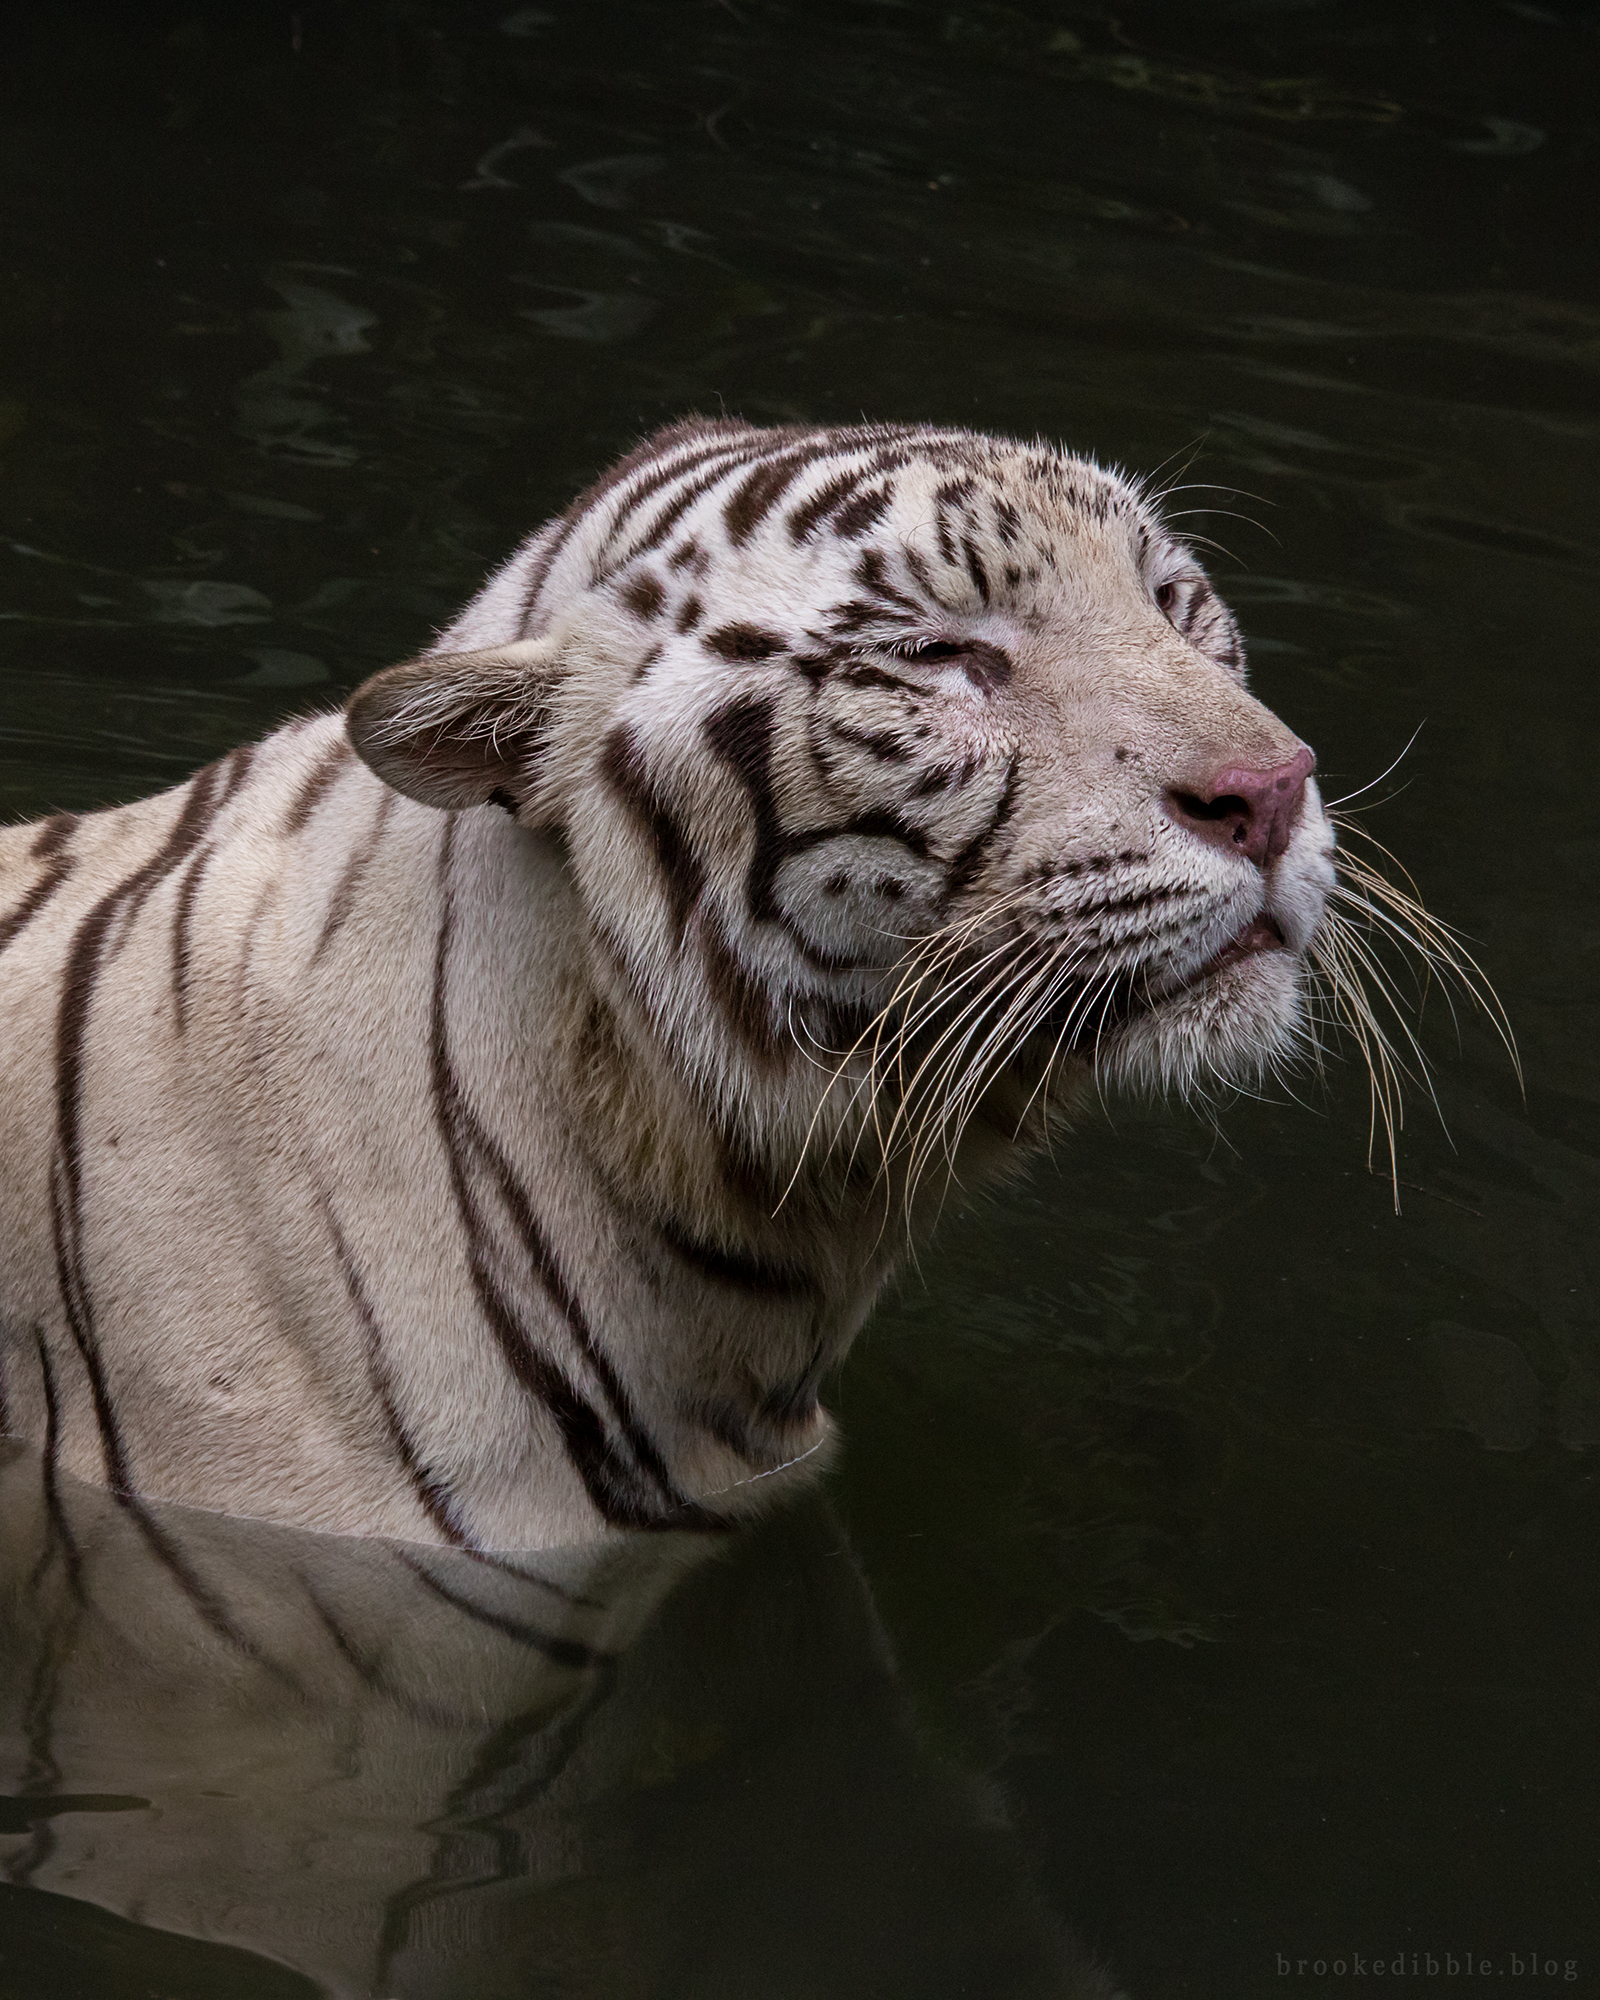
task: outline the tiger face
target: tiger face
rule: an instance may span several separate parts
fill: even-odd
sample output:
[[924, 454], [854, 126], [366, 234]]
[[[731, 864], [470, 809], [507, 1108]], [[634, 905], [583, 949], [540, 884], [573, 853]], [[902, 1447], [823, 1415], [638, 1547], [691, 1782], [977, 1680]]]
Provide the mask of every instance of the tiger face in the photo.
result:
[[956, 432], [757, 430], [738, 424], [687, 424], [660, 436], [607, 476], [490, 587], [433, 653], [370, 681], [350, 704], [351, 740], [391, 786], [451, 808], [493, 801], [561, 840], [607, 990], [671, 1050], [685, 1074], [787, 1159], [824, 1125], [896, 1118], [919, 1092], [948, 1127], [997, 1102], [1039, 1118], [1081, 1078], [1186, 1091], [1253, 1080], [1291, 1054], [1302, 1031], [1303, 966], [1333, 884], [1333, 834], [1318, 797], [1310, 749], [1247, 692], [1240, 632], [1198, 563], [1133, 482], [1058, 451]]

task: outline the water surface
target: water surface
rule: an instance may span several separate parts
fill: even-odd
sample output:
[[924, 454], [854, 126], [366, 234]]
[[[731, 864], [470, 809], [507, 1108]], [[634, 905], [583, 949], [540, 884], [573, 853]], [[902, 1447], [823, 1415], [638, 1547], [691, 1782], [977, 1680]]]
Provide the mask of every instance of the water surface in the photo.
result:
[[[217, 5], [41, 8], [7, 27], [0, 412], [0, 807], [9, 817], [136, 797], [417, 649], [519, 537], [646, 428], [690, 408], [767, 420], [924, 419], [1049, 438], [1202, 487], [1180, 498], [1247, 630], [1256, 689], [1317, 747], [1331, 795], [1376, 779], [1425, 724], [1370, 819], [1439, 912], [1467, 933], [1516, 1022], [1528, 1094], [1483, 1026], [1427, 1000], [1441, 1114], [1413, 1099], [1392, 1188], [1367, 1172], [1367, 1092], [1349, 1061], [1294, 1102], [1221, 1106], [1215, 1121], [1118, 1109], [1001, 1204], [953, 1204], [940, 1245], [875, 1321], [833, 1392], [849, 1444], [823, 1504], [670, 1592], [632, 1651], [627, 1695], [578, 1709], [568, 1793], [472, 1792], [480, 1744], [464, 1724], [440, 1752], [441, 1805], [393, 1797], [370, 1830], [397, 1889], [366, 1962], [396, 1995], [1070, 1993], [1073, 1930], [1138, 2000], [1368, 1989], [1279, 1967], [1375, 1954], [1559, 1964], [1513, 1992], [1597, 1980], [1596, 1157], [1595, 513], [1600, 317], [1593, 239], [1598, 28], [1589, 6], [1272, 0], [1191, 6], [819, 0], [235, 8]], [[282, 1906], [247, 1963], [224, 1874], [159, 1835], [176, 1685], [153, 1670], [146, 1762], [135, 1708], [50, 1750], [46, 1683], [8, 1686], [0, 1754], [0, 1992], [6, 1999], [314, 1991], [277, 1793], [232, 1784], [257, 1900]], [[46, 1582], [13, 1599], [13, 1638], [85, 1685], [111, 1660], [37, 1606]], [[244, 1532], [207, 1558], [234, 1591], [275, 1561]], [[82, 1856], [76, 1887], [51, 1876], [40, 1828]], [[126, 1630], [131, 1659], [163, 1646], [155, 1612]]]

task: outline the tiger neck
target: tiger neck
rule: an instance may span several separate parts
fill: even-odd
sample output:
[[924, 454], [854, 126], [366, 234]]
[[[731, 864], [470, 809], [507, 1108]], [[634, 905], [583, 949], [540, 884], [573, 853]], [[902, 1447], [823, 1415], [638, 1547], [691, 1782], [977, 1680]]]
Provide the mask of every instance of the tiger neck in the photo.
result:
[[[572, 1243], [572, 1274], [597, 1338], [613, 1347], [655, 1425], [676, 1440], [670, 1459], [685, 1491], [709, 1495], [814, 1459], [828, 1435], [818, 1389], [849, 1347], [925, 1215], [906, 1215], [903, 1180], [870, 1150], [818, 1134], [799, 1174], [748, 1114], [742, 1120], [690, 1079], [689, 1064], [652, 1022], [587, 922], [560, 845], [541, 842], [527, 851], [529, 888], [538, 901], [527, 938], [509, 946], [501, 929], [509, 884], [461, 900], [495, 976], [475, 984], [509, 998], [510, 1044], [527, 1050], [528, 1071], [514, 1084], [490, 1034], [473, 1069], [484, 1098], [525, 1102], [545, 1130], [534, 1151], [552, 1148], [592, 1190], [594, 1224], [581, 1223]], [[810, 1099], [785, 1108], [788, 1130], [804, 1135], [827, 1077], [796, 1048], [790, 1073]], [[485, 819], [493, 841], [518, 842], [511, 824]], [[935, 1209], [944, 1187], [941, 1179], [924, 1204]], [[786, 1482], [772, 1477], [761, 1497]], [[485, 853], [490, 873], [503, 864]]]
[[[773, 1289], [806, 1285], [840, 1305], [857, 1293], [874, 1294], [906, 1245], [905, 1225], [896, 1226], [896, 1186], [866, 1162], [845, 1159], [822, 1138], [798, 1167], [778, 1151], [749, 1114], [731, 1111], [691, 1085], [667, 1041], [599, 979], [589, 984], [563, 1067], [571, 1085], [573, 1128], [617, 1199], [645, 1217], [669, 1243], [689, 1247], [707, 1269], [766, 1271]], [[810, 1124], [810, 1103], [800, 1125]]]

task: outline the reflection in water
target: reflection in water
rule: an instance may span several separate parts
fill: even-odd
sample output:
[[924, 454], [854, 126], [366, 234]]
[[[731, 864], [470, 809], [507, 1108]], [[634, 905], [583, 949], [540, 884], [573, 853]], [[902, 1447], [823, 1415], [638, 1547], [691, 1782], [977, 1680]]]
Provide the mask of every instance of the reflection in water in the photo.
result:
[[330, 422], [330, 411], [305, 377], [314, 363], [368, 352], [367, 330], [375, 324], [376, 314], [350, 303], [326, 287], [286, 271], [269, 274], [267, 281], [283, 300], [284, 310], [264, 316], [264, 323], [279, 349], [278, 361], [240, 383], [235, 397], [239, 432], [267, 455], [281, 455], [331, 466], [352, 464], [358, 455], [354, 447], [313, 435]]
[[[196, 1992], [446, 1996], [587, 1995], [1034, 1994], [1108, 2000], [1112, 1987], [1083, 1962], [1029, 1885], [997, 1797], [921, 1748], [862, 1578], [827, 1507], [813, 1502], [713, 1556], [692, 1536], [491, 1558], [304, 1533], [163, 1506], [136, 1517], [103, 1493], [65, 1482], [53, 1492], [32, 1452], [0, 1445], [0, 1786], [0, 1877], [96, 1910], [32, 1903], [80, 1953], [105, 1943], [108, 1982], [140, 1925], [253, 1955], [195, 1959]], [[0, 1899], [0, 1937], [20, 1905]]]
[[[1286, 1991], [1273, 1958], [1342, 1942], [1546, 1939], [1593, 1965], [1600, 1507], [1600, 1127], [1593, 575], [1600, 295], [1582, 246], [1594, 179], [1593, 1], [953, 0], [937, 7], [864, 0], [347, 1], [273, 9], [191, 0], [171, 7], [11, 8], [0, 69], [5, 370], [0, 387], [0, 809], [10, 819], [141, 796], [412, 652], [519, 538], [643, 431], [689, 408], [768, 421], [896, 417], [1053, 438], [1186, 483], [1241, 611], [1257, 690], [1323, 751], [1330, 795], [1364, 786], [1427, 724], [1371, 821], [1495, 978], [1524, 1048], [1530, 1101], [1468, 1023], [1461, 1057], [1434, 996], [1424, 1021], [1451, 1140], [1423, 1108], [1405, 1127], [1403, 1216], [1365, 1172], [1366, 1094], [1334, 1065], [1323, 1112], [1236, 1105], [1210, 1132], [1121, 1114], [1114, 1146], [1090, 1133], [996, 1209], [951, 1218], [939, 1254], [877, 1318], [836, 1391], [850, 1448], [832, 1480], [925, 1728], [1004, 1781], [1030, 1868], [1107, 1950], [1137, 2000], [1257, 2000]], [[695, 1990], [692, 1955], [630, 1983], [629, 1953], [690, 1932], [694, 1897], [725, 1926], [742, 1917], [708, 1877], [734, 1831], [764, 1854], [782, 1828], [741, 1822], [738, 1751], [596, 1807], [585, 1869], [509, 1891], [540, 1924], [588, 1906], [615, 1992]], [[304, 1975], [194, 1969], [200, 1950], [39, 1888], [0, 1892], [2, 2000], [137, 1993], [305, 1993]], [[845, 1561], [774, 1536], [684, 1584], [629, 1661], [671, 1657], [691, 1685], [694, 1630], [718, 1635], [711, 1713], [746, 1656], [744, 1742], [780, 1738], [740, 1605], [794, 1601]], [[856, 1784], [842, 1671], [820, 1680], [836, 1751], [817, 1756], [791, 1901], [729, 1864], [766, 1932], [772, 1976], [820, 1930], [800, 1901], [834, 1845], [858, 1862], [885, 1789]], [[133, 1851], [161, 1829], [149, 1810], [56, 1817], [54, 1836]], [[417, 1865], [494, 1878], [513, 1837], [435, 1833]], [[592, 293], [656, 302], [635, 332], [524, 315], [583, 311]], [[57, 1750], [79, 1800], [151, 1794]], [[292, 336], [282, 280], [340, 302]], [[546, 1957], [525, 1988], [602, 1978]], [[661, 1816], [634, 1839], [622, 1797]], [[24, 1933], [40, 1955], [8, 1991]]]

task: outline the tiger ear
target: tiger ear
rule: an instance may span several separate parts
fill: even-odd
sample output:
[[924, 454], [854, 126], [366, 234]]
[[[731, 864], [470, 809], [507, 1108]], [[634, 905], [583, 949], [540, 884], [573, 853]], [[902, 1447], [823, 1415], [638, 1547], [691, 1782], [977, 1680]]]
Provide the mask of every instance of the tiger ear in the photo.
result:
[[350, 742], [369, 767], [392, 788], [424, 804], [448, 810], [481, 805], [498, 795], [520, 806], [534, 788], [538, 758], [549, 725], [552, 697], [561, 677], [559, 649], [547, 639], [464, 653], [427, 654], [372, 676], [351, 696], [345, 711]]

